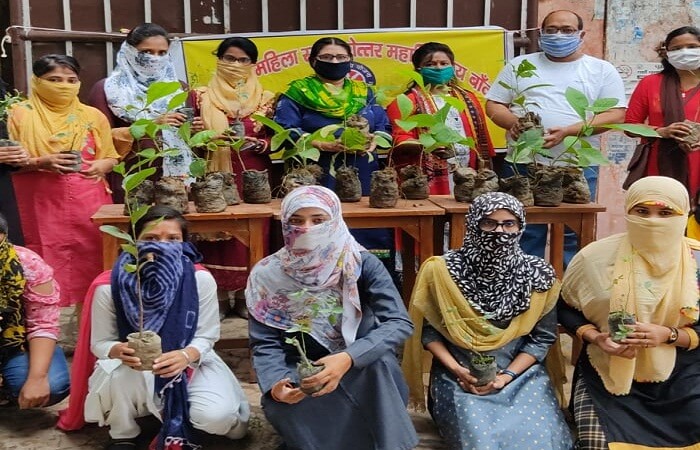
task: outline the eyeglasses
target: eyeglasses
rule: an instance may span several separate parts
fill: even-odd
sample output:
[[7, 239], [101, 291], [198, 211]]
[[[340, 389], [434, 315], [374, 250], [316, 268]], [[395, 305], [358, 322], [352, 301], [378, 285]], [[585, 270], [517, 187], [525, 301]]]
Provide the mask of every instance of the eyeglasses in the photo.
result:
[[331, 54], [321, 54], [316, 57], [316, 60], [317, 59], [324, 62], [330, 62], [334, 60], [338, 62], [346, 62], [351, 61], [352, 57], [346, 54], [339, 54], [335, 55]]
[[546, 27], [541, 29], [541, 33], [543, 34], [550, 35], [554, 35], [560, 33], [566, 35], [571, 35], [575, 34], [580, 30], [570, 27], [559, 28], [555, 27]]
[[237, 62], [243, 64], [249, 64], [253, 61], [248, 57], [244, 57], [238, 58], [231, 55], [224, 55], [220, 58], [224, 61], [230, 63], [235, 63]]
[[479, 223], [479, 227], [482, 231], [491, 232], [496, 230], [500, 226], [502, 227], [503, 231], [511, 233], [516, 232], [520, 230], [520, 222], [517, 220], [507, 220], [500, 222], [492, 219], [484, 218]]

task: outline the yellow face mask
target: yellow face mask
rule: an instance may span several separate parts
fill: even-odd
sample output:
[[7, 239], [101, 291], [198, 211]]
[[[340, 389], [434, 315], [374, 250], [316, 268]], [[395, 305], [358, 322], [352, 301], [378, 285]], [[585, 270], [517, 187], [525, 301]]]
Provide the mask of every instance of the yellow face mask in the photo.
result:
[[42, 79], [34, 76], [32, 79], [32, 91], [43, 102], [52, 109], [64, 108], [68, 106], [77, 99], [77, 96], [80, 89], [81, 83], [54, 82]]
[[228, 62], [221, 60], [217, 60], [217, 70], [218, 74], [226, 79], [233, 80], [245, 80], [250, 77], [251, 73], [255, 70], [255, 64], [244, 64], [236, 62]]

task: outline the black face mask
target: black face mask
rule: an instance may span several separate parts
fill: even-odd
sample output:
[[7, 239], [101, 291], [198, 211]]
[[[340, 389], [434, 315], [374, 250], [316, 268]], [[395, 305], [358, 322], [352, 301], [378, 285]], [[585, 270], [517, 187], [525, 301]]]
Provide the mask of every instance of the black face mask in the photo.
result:
[[327, 80], [334, 81], [344, 78], [350, 72], [350, 61], [346, 62], [334, 63], [315, 60], [313, 67], [317, 75]]

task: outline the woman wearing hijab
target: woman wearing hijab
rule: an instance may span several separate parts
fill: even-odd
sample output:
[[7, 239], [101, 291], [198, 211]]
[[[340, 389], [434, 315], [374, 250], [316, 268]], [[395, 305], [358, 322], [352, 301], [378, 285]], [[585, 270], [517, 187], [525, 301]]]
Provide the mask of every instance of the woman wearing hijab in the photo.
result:
[[[572, 397], [573, 410], [581, 449], [700, 449], [700, 431], [694, 422], [700, 411], [700, 362], [698, 356], [698, 263], [700, 247], [696, 241], [683, 237], [690, 205], [687, 191], [681, 183], [671, 178], [650, 175], [632, 184], [625, 200], [627, 231], [589, 244], [570, 263], [564, 277], [559, 315], [559, 322], [583, 340], [586, 346], [578, 361]], [[608, 313], [622, 310], [635, 314], [636, 323], [620, 343], [613, 342], [608, 324]]]
[[446, 105], [445, 96], [453, 97], [464, 103], [464, 110], [460, 112], [454, 108], [450, 108], [445, 121], [446, 125], [464, 137], [474, 138], [474, 154], [468, 146], [461, 144], [454, 144], [454, 152], [449, 152], [445, 149], [438, 149], [429, 154], [423, 154], [423, 146], [419, 143], [418, 127], [407, 132], [395, 123], [402, 117], [396, 99], [387, 108], [387, 113], [392, 122], [392, 133], [395, 146], [390, 155], [396, 167], [402, 167], [410, 164], [422, 167], [423, 172], [428, 176], [430, 193], [434, 195], [450, 194], [453, 190], [448, 163], [454, 166], [479, 168], [479, 158], [483, 161], [483, 168], [491, 168], [491, 159], [495, 154], [488, 131], [484, 111], [476, 95], [458, 85], [454, 67], [455, 57], [450, 47], [439, 42], [429, 42], [417, 48], [412, 55], [414, 70], [421, 74], [425, 85], [425, 89], [412, 81], [406, 94], [413, 105], [412, 114], [435, 114]]
[[[239, 192], [242, 191], [242, 170], [272, 170], [272, 165], [269, 155], [269, 143], [263, 126], [253, 120], [251, 116], [255, 114], [271, 116], [274, 96], [271, 92], [264, 90], [257, 77], [255, 70], [258, 54], [257, 46], [250, 40], [243, 37], [230, 37], [221, 42], [216, 50], [217, 62], [216, 72], [207, 87], [195, 89], [193, 103], [196, 117], [193, 126], [223, 133], [230, 130], [242, 134], [246, 141], [240, 152], [240, 161], [238, 156], [232, 156], [230, 147], [220, 147], [213, 155], [207, 170], [234, 173]], [[212, 272], [220, 289], [231, 291], [239, 291], [244, 290], [248, 273], [248, 249], [236, 239], [231, 239], [223, 245], [220, 241], [200, 241], [197, 245], [204, 255], [204, 263]], [[269, 232], [269, 226], [260, 231], [267, 236]], [[241, 167], [241, 159], [245, 167]]]
[[[308, 61], [316, 74], [304, 78], [292, 81], [287, 91], [280, 96], [276, 106], [274, 120], [285, 128], [295, 130], [297, 137], [304, 133], [312, 133], [325, 126], [333, 124], [343, 124], [350, 116], [357, 114], [367, 120], [370, 133], [390, 133], [391, 127], [385, 111], [377, 102], [375, 94], [367, 84], [347, 77], [351, 69], [352, 55], [351, 46], [341, 39], [333, 37], [324, 37], [317, 40], [311, 48]], [[341, 142], [316, 142], [312, 145], [320, 150], [321, 155], [318, 163], [325, 171], [319, 183], [331, 189], [335, 187], [335, 179], [330, 173], [331, 162], [335, 156], [335, 169], [344, 165], [357, 168], [363, 196], [369, 195], [371, 173], [379, 168], [376, 145], [373, 141], [367, 153], [350, 152]], [[392, 255], [394, 246], [392, 232], [385, 229], [365, 229], [351, 231], [358, 242], [369, 250], [379, 255]], [[387, 258], [385, 263], [390, 269], [393, 265], [393, 258]]]
[[140, 270], [144, 310], [144, 330], [154, 331], [160, 335], [163, 354], [155, 359], [152, 372], [139, 370], [141, 363], [126, 342], [127, 334], [139, 331], [139, 304], [136, 275], [125, 270], [125, 265], [134, 263], [133, 256], [123, 251], [111, 272], [105, 272], [96, 279], [89, 292], [72, 369], [73, 380], [69, 408], [62, 415], [59, 427], [65, 430], [79, 429], [87, 421], [109, 426], [112, 439], [109, 450], [133, 449], [140, 430], [136, 418], [153, 414], [163, 422], [153, 448], [171, 450], [197, 446], [195, 429], [237, 440], [246, 434], [249, 415], [249, 405], [240, 385], [228, 367], [213, 349], [220, 330], [215, 282], [208, 272], [194, 266], [200, 256], [188, 241], [187, 223], [177, 211], [163, 206], [153, 206], [136, 224], [139, 252], [150, 260]]
[[61, 348], [56, 345], [59, 333], [60, 299], [60, 290], [53, 277], [53, 269], [31, 250], [11, 243], [8, 238], [8, 222], [0, 213], [0, 312], [0, 327], [2, 334], [0, 341], [0, 370], [4, 388], [17, 403], [21, 409], [48, 406], [58, 403], [69, 394], [69, 373], [65, 356]]
[[[660, 175], [674, 178], [684, 184], [692, 197], [700, 188], [700, 152], [696, 151], [700, 145], [698, 141], [698, 130], [693, 130], [687, 122], [700, 122], [700, 29], [694, 26], [684, 26], [671, 31], [657, 50], [664, 69], [659, 73], [646, 76], [638, 84], [630, 98], [625, 119], [626, 123], [648, 124], [656, 129], [661, 138], [642, 138], [646, 146], [637, 148], [642, 151], [636, 161], [636, 165], [630, 164], [630, 171], [638, 178], [650, 175]], [[696, 137], [688, 136], [692, 133]]]
[[[104, 115], [94, 108], [81, 103], [78, 98], [80, 65], [73, 57], [64, 55], [45, 55], [34, 63], [29, 100], [11, 106], [8, 127], [11, 139], [18, 141], [30, 154], [30, 162], [12, 175], [12, 179], [26, 247], [40, 255], [51, 267], [60, 268], [55, 275], [62, 289], [61, 306], [68, 306], [83, 301], [87, 288], [100, 271], [102, 257], [101, 234], [89, 219], [102, 205], [111, 203], [105, 179], [117, 162], [118, 155], [113, 146], [109, 124]], [[70, 150], [77, 151], [79, 156], [65, 152]]]
[[[420, 409], [424, 408], [425, 400], [422, 375], [423, 347], [433, 356], [427, 402], [429, 411], [450, 449], [497, 448], [572, 449], [572, 441], [544, 366], [544, 360], [557, 336], [556, 302], [559, 294], [559, 283], [551, 266], [540, 258], [522, 253], [518, 243], [525, 226], [524, 208], [517, 199], [505, 193], [488, 193], [475, 198], [466, 217], [467, 232], [462, 247], [428, 259], [421, 267], [411, 300], [410, 314], [417, 330], [406, 346], [403, 368], [411, 390], [411, 403]], [[499, 371], [494, 381], [480, 387], [468, 368], [471, 362], [478, 354], [495, 357]]]
[[[168, 105], [171, 99], [182, 91], [177, 91], [152, 103], [145, 110], [146, 93], [150, 85], [156, 82], [178, 82], [173, 63], [168, 53], [169, 43], [167, 31], [157, 24], [143, 23], [129, 32], [116, 57], [116, 67], [109, 77], [96, 83], [90, 92], [89, 103], [103, 112], [108, 118], [113, 129], [114, 141], [120, 154], [126, 157], [133, 150], [138, 151], [139, 143], [134, 141], [128, 128], [135, 121], [142, 118], [153, 119], [158, 123], [170, 125], [172, 129], [166, 129], [161, 132], [162, 144], [166, 148], [179, 150], [176, 154], [163, 157], [162, 175], [183, 178], [189, 177], [189, 167], [192, 161], [190, 150], [186, 144], [177, 134], [177, 128], [187, 120], [187, 116], [179, 112], [169, 111]], [[114, 175], [110, 180], [114, 201], [122, 204], [124, 195], [121, 185], [121, 177]], [[148, 145], [142, 148], [152, 147], [152, 143]]]
[[[262, 395], [261, 401], [267, 418], [282, 437], [285, 449], [411, 449], [419, 441], [406, 409], [407, 391], [395, 354], [396, 348], [411, 334], [412, 328], [399, 294], [383, 265], [354, 240], [342, 218], [339, 199], [332, 191], [319, 185], [295, 188], [282, 202], [282, 226], [285, 247], [261, 261], [251, 271], [246, 292], [249, 314], [249, 332], [254, 365]], [[302, 381], [297, 378], [295, 367], [300, 358], [294, 347], [284, 343], [291, 325], [309, 319], [312, 332], [302, 335], [309, 358], [326, 367], [320, 372]], [[314, 308], [322, 297], [343, 311], [336, 315], [331, 308]], [[306, 396], [300, 387], [324, 386], [319, 392]]]

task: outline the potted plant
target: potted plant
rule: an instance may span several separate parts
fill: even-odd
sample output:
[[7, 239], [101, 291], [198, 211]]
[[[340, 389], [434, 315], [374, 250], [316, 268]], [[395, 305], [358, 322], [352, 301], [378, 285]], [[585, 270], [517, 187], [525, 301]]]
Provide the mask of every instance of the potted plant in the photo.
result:
[[517, 67], [512, 67], [516, 85], [512, 86], [499, 80], [499, 85], [512, 91], [514, 97], [511, 104], [518, 106], [521, 114], [518, 118], [517, 127], [520, 133], [517, 139], [509, 145], [510, 151], [505, 160], [512, 165], [514, 175], [500, 180], [501, 190], [514, 196], [525, 206], [531, 206], [535, 203], [529, 178], [521, 173], [518, 166], [532, 164], [535, 160], [535, 156], [547, 151], [543, 150], [544, 140], [544, 129], [541, 123], [541, 117], [534, 112], [529, 110], [529, 106], [539, 106], [536, 102], [527, 100], [525, 93], [533, 88], [552, 86], [546, 83], [535, 84], [520, 90], [519, 83], [521, 79], [537, 77], [536, 67], [525, 58]]
[[[629, 326], [636, 323], [636, 316], [628, 310], [633, 272], [632, 265], [634, 254], [621, 257], [628, 267], [627, 276], [621, 275], [612, 280], [613, 286], [624, 282], [627, 283], [626, 293], [615, 299], [611, 298], [611, 304], [617, 304], [616, 309], [610, 311], [608, 317], [608, 325], [610, 337], [614, 342], [619, 343], [635, 330]], [[649, 286], [644, 286], [645, 289], [649, 289]]]
[[[418, 140], [422, 148], [419, 159], [418, 166], [409, 165], [400, 169], [401, 179], [401, 191], [406, 198], [413, 199], [423, 199], [428, 197], [429, 191], [427, 176], [422, 173], [423, 154], [431, 154], [439, 151], [443, 160], [456, 157], [454, 146], [458, 144], [464, 145], [473, 150], [475, 141], [469, 137], [465, 137], [445, 124], [448, 114], [452, 107], [461, 113], [466, 107], [465, 103], [459, 99], [448, 95], [441, 96], [446, 103], [434, 114], [414, 113], [414, 106], [410, 99], [404, 94], [399, 94], [396, 99], [398, 108], [400, 112], [400, 119], [396, 120], [396, 125], [408, 132], [418, 128]], [[472, 190], [476, 188], [486, 188], [481, 193], [491, 190], [497, 190], [497, 175], [486, 167], [478, 152], [474, 152], [479, 159], [478, 172], [474, 176], [468, 167], [457, 167], [457, 181], [461, 184], [469, 184]], [[427, 89], [420, 74], [415, 73], [410, 75], [421, 89]], [[459, 192], [461, 200], [465, 192], [464, 185], [454, 191]]]
[[[312, 329], [311, 327], [312, 321], [321, 317], [327, 317], [328, 322], [332, 325], [335, 325], [343, 311], [339, 299], [326, 293], [322, 293], [318, 295], [312, 295], [305, 288], [289, 296], [291, 300], [303, 303], [303, 308], [306, 313], [297, 317], [290, 328], [285, 331], [289, 334], [296, 334], [298, 335], [285, 338], [285, 343], [292, 345], [296, 348], [300, 356], [300, 360], [297, 364], [297, 369], [298, 377], [300, 381], [322, 371], [326, 367], [323, 365], [316, 365], [307, 357], [306, 345], [304, 336], [311, 334]], [[310, 388], [301, 387], [302, 392], [308, 395], [312, 394], [321, 390], [326, 385], [317, 385]]]
[[24, 96], [19, 91], [15, 90], [13, 93], [7, 92], [3, 98], [0, 98], [0, 147], [20, 146], [20, 143], [6, 138], [8, 135], [7, 124], [7, 119], [11, 106], [25, 100]]
[[313, 133], [304, 133], [295, 140], [292, 136], [293, 130], [285, 129], [272, 119], [263, 116], [255, 115], [255, 119], [272, 130], [274, 134], [271, 140], [271, 151], [277, 151], [284, 146], [280, 157], [284, 162], [286, 170], [280, 188], [281, 194], [285, 195], [293, 189], [300, 186], [317, 184], [322, 174], [321, 166], [309, 162], [320, 160], [320, 151], [312, 145], [313, 140], [317, 140], [329, 142], [335, 140], [331, 132], [336, 129], [338, 125], [329, 125], [318, 130]]
[[[189, 123], [185, 123], [180, 128], [178, 132], [183, 139], [193, 151], [193, 160], [190, 166], [190, 174], [197, 180], [191, 184], [191, 190], [196, 210], [201, 213], [214, 213], [224, 211], [228, 205], [239, 203], [237, 193], [233, 185], [235, 195], [230, 192], [226, 195], [225, 190], [231, 188], [234, 181], [233, 176], [227, 178], [223, 172], [210, 170], [212, 156], [224, 145], [228, 146], [233, 149], [242, 145], [244, 140], [232, 138], [228, 141], [217, 138], [216, 130], [203, 130], [191, 136]], [[198, 150], [203, 153], [204, 157], [199, 156], [196, 152]]]

